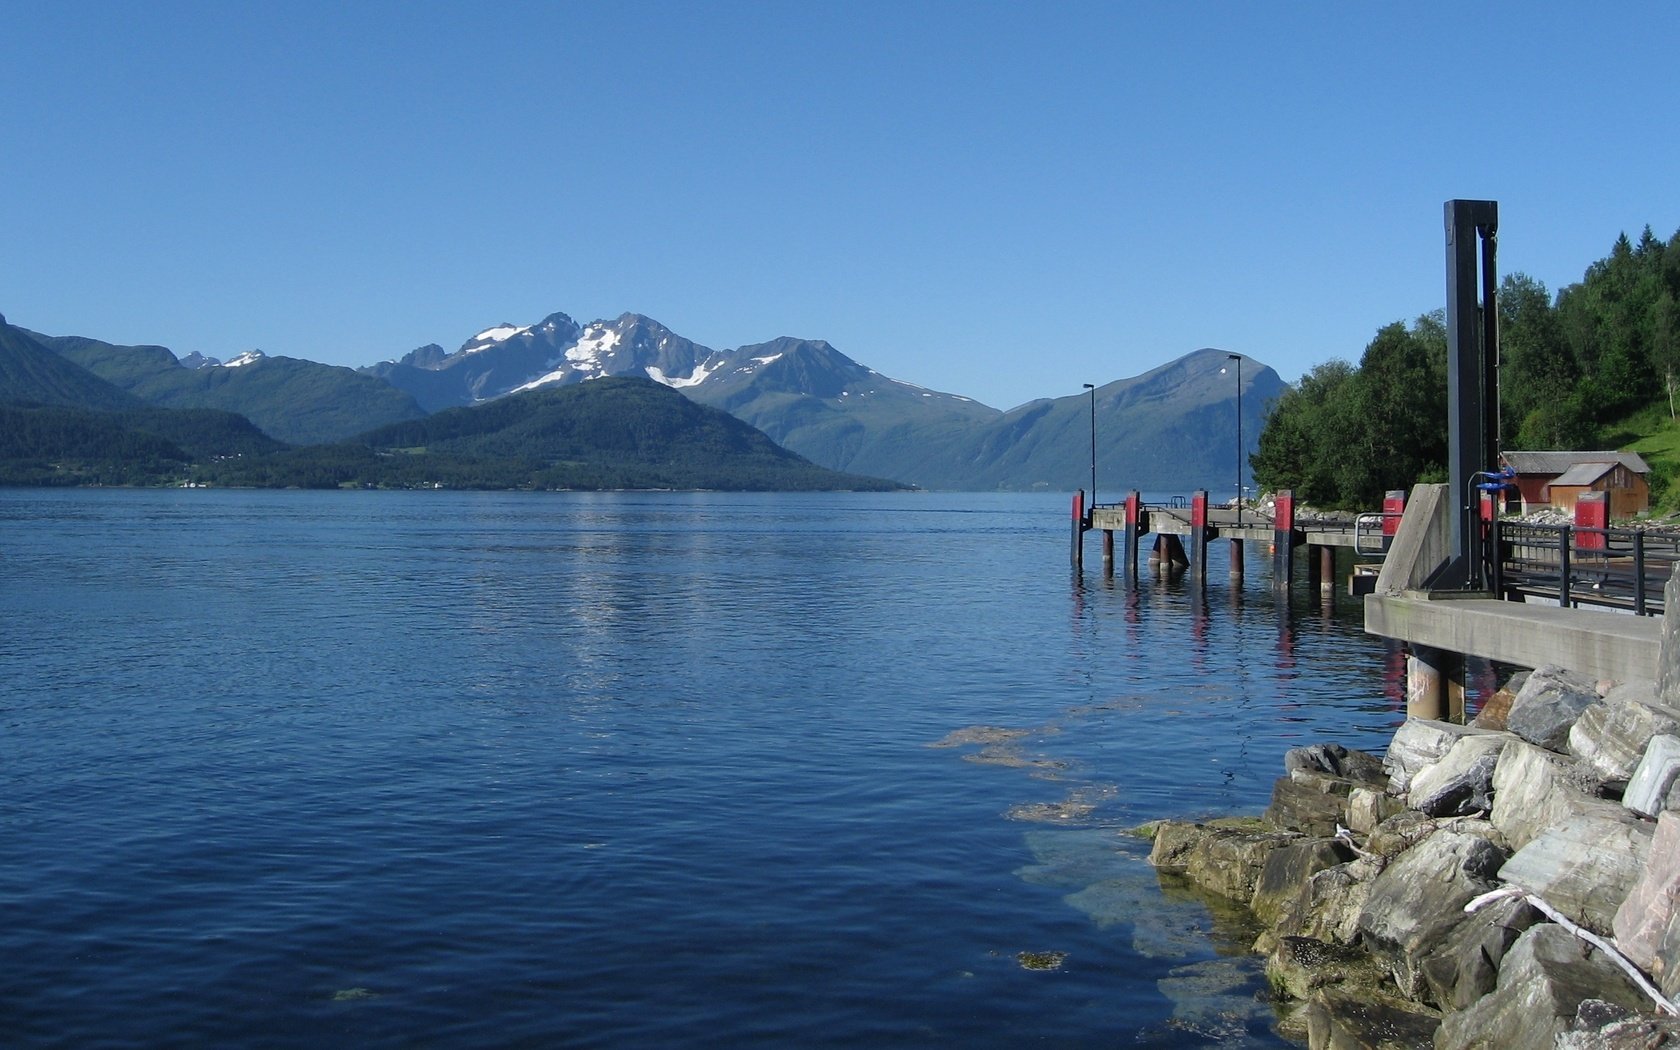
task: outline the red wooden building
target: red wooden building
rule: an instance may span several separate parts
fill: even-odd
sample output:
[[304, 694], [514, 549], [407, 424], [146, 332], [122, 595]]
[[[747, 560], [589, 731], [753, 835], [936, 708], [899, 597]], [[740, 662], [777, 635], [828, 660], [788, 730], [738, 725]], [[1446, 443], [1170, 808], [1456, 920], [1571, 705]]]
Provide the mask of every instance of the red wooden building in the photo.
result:
[[1631, 518], [1649, 508], [1648, 464], [1636, 453], [1609, 451], [1538, 451], [1534, 452], [1506, 452], [1501, 459], [1516, 472], [1515, 481], [1521, 495], [1523, 512], [1547, 508], [1573, 513], [1575, 501], [1583, 492], [1600, 491], [1607, 493], [1611, 518]]

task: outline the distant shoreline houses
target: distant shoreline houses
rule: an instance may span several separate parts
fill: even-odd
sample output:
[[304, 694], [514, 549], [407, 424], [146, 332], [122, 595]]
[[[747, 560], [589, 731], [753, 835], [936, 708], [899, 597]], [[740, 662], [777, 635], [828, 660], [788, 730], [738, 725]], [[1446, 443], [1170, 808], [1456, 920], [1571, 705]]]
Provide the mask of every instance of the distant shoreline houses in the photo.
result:
[[1520, 494], [1523, 512], [1548, 509], [1573, 513], [1576, 501], [1587, 492], [1605, 492], [1611, 518], [1630, 518], [1649, 510], [1649, 465], [1636, 453], [1612, 451], [1534, 451], [1504, 453], [1501, 460], [1515, 472], [1515, 483]]

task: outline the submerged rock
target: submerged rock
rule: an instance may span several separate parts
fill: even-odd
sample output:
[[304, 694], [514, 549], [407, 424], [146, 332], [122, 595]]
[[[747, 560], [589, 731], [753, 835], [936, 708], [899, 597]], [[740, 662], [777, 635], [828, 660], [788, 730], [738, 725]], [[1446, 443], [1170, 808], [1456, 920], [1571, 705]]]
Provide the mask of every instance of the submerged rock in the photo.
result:
[[1430, 1046], [1441, 1023], [1440, 1014], [1419, 1004], [1378, 993], [1356, 991], [1336, 987], [1319, 990], [1310, 1000], [1307, 1009], [1309, 1046], [1334, 1050], [1410, 1050]]
[[1064, 951], [1019, 951], [1016, 956], [1017, 961], [1021, 968], [1031, 971], [1050, 971], [1059, 970], [1063, 965], [1068, 957], [1068, 953]]
[[1262, 972], [1259, 960], [1247, 956], [1197, 961], [1173, 969], [1168, 976], [1157, 981], [1157, 988], [1173, 1005], [1172, 1018], [1168, 1025], [1176, 1034], [1196, 1036], [1198, 1046], [1248, 1046], [1251, 1031], [1264, 1029], [1272, 1021], [1272, 1011], [1262, 995]]
[[1387, 970], [1362, 949], [1305, 937], [1289, 936], [1281, 939], [1266, 963], [1266, 977], [1275, 991], [1295, 999], [1307, 1000], [1320, 988], [1331, 985], [1351, 985], [1358, 989], [1372, 990], [1387, 982]]

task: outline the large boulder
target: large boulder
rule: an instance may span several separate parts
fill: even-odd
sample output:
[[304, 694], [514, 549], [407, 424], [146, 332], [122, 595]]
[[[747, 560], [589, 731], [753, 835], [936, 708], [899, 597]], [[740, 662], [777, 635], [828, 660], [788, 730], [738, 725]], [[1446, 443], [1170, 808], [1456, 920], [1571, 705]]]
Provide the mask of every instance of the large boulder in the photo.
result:
[[1625, 807], [1644, 816], [1654, 818], [1668, 806], [1668, 799], [1677, 779], [1680, 779], [1680, 737], [1665, 734], [1653, 737], [1635, 769], [1624, 793], [1622, 802]]
[[1255, 950], [1270, 952], [1282, 936], [1297, 936], [1346, 945], [1354, 944], [1358, 937], [1358, 917], [1368, 898], [1378, 867], [1364, 859], [1315, 872], [1307, 879], [1295, 898], [1282, 908], [1273, 930], [1261, 935]]
[[1431, 1002], [1446, 1010], [1463, 1010], [1494, 989], [1501, 960], [1521, 933], [1543, 919], [1541, 914], [1521, 898], [1507, 898], [1483, 907], [1471, 915], [1448, 935], [1441, 945], [1423, 958], [1421, 970]]
[[1672, 967], [1659, 954], [1668, 931], [1680, 910], [1680, 813], [1664, 812], [1658, 818], [1643, 869], [1613, 917], [1612, 926], [1617, 947], [1632, 963], [1660, 979]]
[[1470, 724], [1478, 728], [1502, 731], [1508, 729], [1506, 724], [1512, 702], [1529, 676], [1529, 671], [1520, 671], [1515, 674], [1493, 694], [1485, 699]]
[[1357, 785], [1356, 781], [1320, 772], [1297, 768], [1274, 782], [1271, 802], [1262, 818], [1274, 826], [1318, 837], [1329, 837], [1335, 834], [1338, 826], [1346, 825], [1349, 795]]
[[1506, 721], [1507, 729], [1529, 742], [1552, 751], [1563, 751], [1567, 745], [1570, 729], [1585, 710], [1600, 699], [1596, 681], [1555, 665], [1547, 665], [1534, 670], [1514, 700]]
[[1389, 792], [1398, 795], [1405, 794], [1409, 789], [1412, 780], [1421, 769], [1441, 760], [1458, 740], [1468, 735], [1483, 735], [1493, 731], [1431, 719], [1409, 718], [1395, 731], [1385, 755], [1384, 766], [1390, 775]]
[[1680, 712], [1658, 703], [1653, 682], [1630, 682], [1613, 688], [1602, 700], [1587, 707], [1568, 733], [1569, 750], [1585, 762], [1603, 781], [1624, 784], [1629, 781], [1654, 736], [1680, 733]]
[[1202, 825], [1164, 820], [1156, 828], [1150, 863], [1164, 870], [1179, 872], [1204, 889], [1247, 905], [1252, 899], [1268, 857], [1274, 850], [1301, 840], [1298, 834], [1266, 829], [1253, 820], [1243, 821], [1213, 821]]
[[1408, 793], [1408, 802], [1411, 807], [1431, 816], [1448, 817], [1488, 812], [1491, 808], [1492, 781], [1500, 753], [1512, 737], [1505, 734], [1464, 736], [1457, 740], [1440, 760], [1420, 770], [1412, 780]]
[[1323, 743], [1289, 749], [1284, 756], [1285, 772], [1291, 774], [1299, 770], [1323, 774], [1352, 781], [1380, 786], [1387, 783], [1388, 774], [1383, 761], [1375, 756], [1334, 743]]
[[1524, 932], [1505, 955], [1495, 990], [1464, 1010], [1446, 1015], [1435, 1039], [1436, 1050], [1501, 1050], [1552, 1047], [1571, 1029], [1579, 1006], [1587, 999], [1600, 999], [1637, 1009], [1642, 1005], [1640, 993], [1616, 966], [1555, 923], [1541, 923]]
[[1347, 803], [1347, 827], [1356, 834], [1367, 835], [1383, 822], [1406, 808], [1404, 802], [1380, 789], [1365, 787], [1359, 787], [1350, 792]]
[[1296, 900], [1308, 879], [1317, 872], [1346, 863], [1355, 858], [1348, 844], [1338, 840], [1320, 838], [1297, 841], [1273, 850], [1267, 855], [1250, 903], [1250, 908], [1256, 918], [1269, 925], [1275, 924], [1289, 905]]
[[1602, 802], [1596, 811], [1578, 813], [1546, 831], [1518, 850], [1499, 871], [1500, 879], [1536, 895], [1570, 919], [1604, 936], [1612, 935], [1615, 914], [1644, 871], [1652, 837], [1651, 827], [1614, 804]]
[[1444, 827], [1401, 855], [1376, 876], [1356, 923], [1365, 944], [1388, 962], [1401, 993], [1416, 997], [1424, 990], [1420, 967], [1423, 958], [1436, 950], [1447, 935], [1467, 919], [1462, 909], [1470, 900], [1492, 888], [1495, 875], [1508, 856], [1505, 850], [1484, 836]]
[[1600, 805], [1603, 801], [1590, 794], [1569, 761], [1545, 749], [1520, 741], [1512, 741], [1501, 753], [1493, 781], [1493, 807], [1490, 819], [1514, 848], [1520, 849], [1545, 830], [1562, 822], [1573, 814]]
[[[1657, 688], [1657, 694], [1660, 701], [1671, 706], [1680, 706], [1680, 561], [1671, 566], [1671, 575], [1664, 588], [1664, 602], [1665, 612], [1661, 620]], [[1669, 616], [1666, 610], [1677, 610], [1676, 616]]]
[[1477, 818], [1434, 818], [1414, 810], [1405, 809], [1377, 826], [1366, 839], [1365, 852], [1385, 865], [1444, 828], [1487, 838], [1508, 851], [1508, 843], [1490, 821]]
[[1680, 1050], [1680, 1018], [1642, 1016], [1623, 1006], [1589, 998], [1580, 1005], [1572, 1030], [1559, 1037], [1555, 1050]]

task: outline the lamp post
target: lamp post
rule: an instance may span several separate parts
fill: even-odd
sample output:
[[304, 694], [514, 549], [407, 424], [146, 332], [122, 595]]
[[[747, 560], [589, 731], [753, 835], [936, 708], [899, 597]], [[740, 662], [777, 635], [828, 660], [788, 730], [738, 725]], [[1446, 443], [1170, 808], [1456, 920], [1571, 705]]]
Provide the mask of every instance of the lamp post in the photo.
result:
[[1090, 406], [1090, 437], [1091, 459], [1091, 508], [1095, 508], [1097, 500], [1096, 493], [1096, 439], [1095, 416], [1095, 385], [1090, 383], [1083, 383], [1083, 387], [1091, 391]]
[[1236, 389], [1236, 494], [1237, 524], [1241, 526], [1243, 518], [1242, 491], [1242, 397], [1241, 364], [1242, 358], [1240, 354], [1230, 353], [1227, 359], [1235, 363]]

